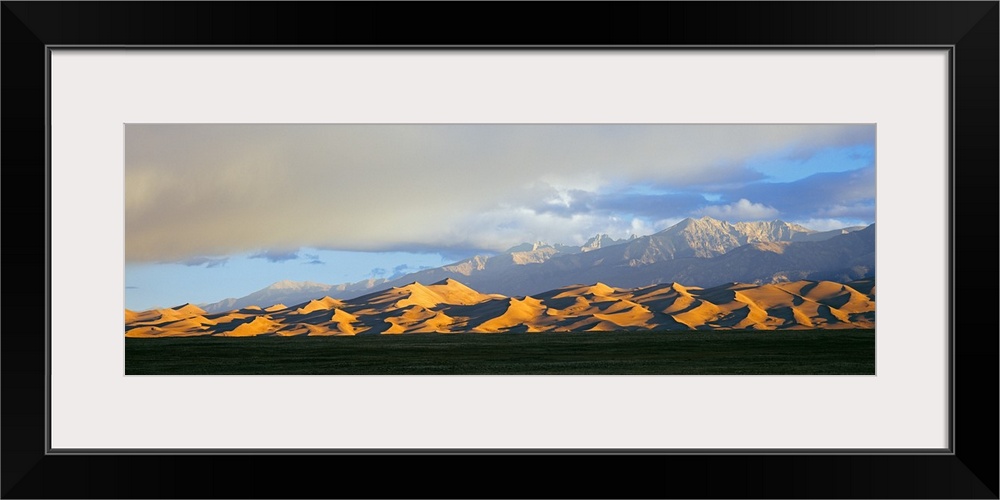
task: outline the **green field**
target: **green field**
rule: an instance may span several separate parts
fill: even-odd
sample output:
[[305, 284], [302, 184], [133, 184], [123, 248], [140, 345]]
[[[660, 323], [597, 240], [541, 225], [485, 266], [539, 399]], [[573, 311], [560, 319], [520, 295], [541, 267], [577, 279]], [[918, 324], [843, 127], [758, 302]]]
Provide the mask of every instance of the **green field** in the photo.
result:
[[852, 374], [875, 375], [875, 335], [874, 330], [813, 330], [803, 331], [626, 332], [514, 334], [421, 334], [344, 337], [271, 337], [239, 338], [213, 337], [145, 339], [125, 339], [125, 374], [130, 375], [383, 375], [483, 375], [522, 374], [603, 375], [610, 374], [693, 375]]

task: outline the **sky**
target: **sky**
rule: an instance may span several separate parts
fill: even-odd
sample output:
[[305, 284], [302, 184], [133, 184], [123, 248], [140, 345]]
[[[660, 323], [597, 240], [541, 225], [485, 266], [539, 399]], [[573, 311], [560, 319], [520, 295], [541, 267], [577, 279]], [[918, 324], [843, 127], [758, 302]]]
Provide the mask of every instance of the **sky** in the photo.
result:
[[126, 307], [138, 310], [240, 297], [283, 279], [331, 284], [398, 275], [449, 263], [477, 254], [493, 254], [524, 242], [580, 244], [599, 232], [618, 238], [656, 233], [688, 217], [709, 216], [729, 222], [779, 219], [819, 230], [869, 224], [875, 221], [875, 125], [587, 125], [583, 124], [489, 125], [126, 124], [124, 128], [125, 275]]

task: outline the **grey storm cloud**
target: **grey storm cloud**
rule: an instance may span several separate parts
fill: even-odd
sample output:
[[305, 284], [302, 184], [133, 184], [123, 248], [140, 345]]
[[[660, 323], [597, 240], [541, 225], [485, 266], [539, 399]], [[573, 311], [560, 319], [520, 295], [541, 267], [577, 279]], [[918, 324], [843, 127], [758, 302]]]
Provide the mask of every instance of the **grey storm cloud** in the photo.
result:
[[298, 259], [298, 251], [270, 250], [266, 250], [264, 251], [258, 252], [249, 256], [249, 258], [254, 258], [265, 259], [270, 262], [275, 263]]
[[[364, 251], [473, 248], [499, 250], [533, 238], [550, 240], [586, 238], [585, 233], [630, 222], [615, 219], [614, 210], [650, 215], [677, 210], [694, 197], [630, 198], [614, 195], [632, 184], [654, 185], [690, 195], [711, 185], [737, 190], [752, 187], [761, 175], [743, 166], [747, 158], [784, 151], [816, 151], [825, 147], [874, 142], [874, 126], [834, 125], [365, 125], [129, 124], [124, 126], [125, 252], [126, 262], [187, 261], [206, 255], [229, 255], [272, 249], [304, 247]], [[773, 196], [727, 195], [726, 204], [743, 198], [767, 205]], [[571, 193], [569, 206], [541, 206], [555, 196]], [[268, 250], [261, 256], [278, 263], [292, 254]]]
[[208, 268], [211, 268], [224, 265], [229, 259], [228, 257], [217, 258], [203, 257], [194, 257], [182, 260], [178, 263], [188, 266], [194, 267], [203, 265]]

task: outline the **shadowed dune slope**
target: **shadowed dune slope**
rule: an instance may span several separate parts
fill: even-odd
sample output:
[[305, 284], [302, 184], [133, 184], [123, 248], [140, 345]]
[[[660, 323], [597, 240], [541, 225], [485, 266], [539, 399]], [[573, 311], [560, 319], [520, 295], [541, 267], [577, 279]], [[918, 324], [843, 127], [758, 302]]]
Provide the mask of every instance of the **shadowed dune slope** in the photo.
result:
[[710, 288], [690, 287], [675, 283], [658, 284], [633, 289], [612, 287], [601, 283], [569, 285], [532, 296], [511, 297], [495, 294], [483, 294], [451, 278], [428, 285], [416, 282], [345, 301], [324, 297], [288, 307], [278, 305], [265, 309], [249, 307], [211, 315], [191, 304], [165, 309], [142, 311], [125, 310], [125, 337], [240, 336], [300, 336], [478, 332], [482, 333], [638, 330], [814, 329], [875, 328], [875, 285], [874, 278], [845, 283], [803, 280], [761, 285], [730, 283]]

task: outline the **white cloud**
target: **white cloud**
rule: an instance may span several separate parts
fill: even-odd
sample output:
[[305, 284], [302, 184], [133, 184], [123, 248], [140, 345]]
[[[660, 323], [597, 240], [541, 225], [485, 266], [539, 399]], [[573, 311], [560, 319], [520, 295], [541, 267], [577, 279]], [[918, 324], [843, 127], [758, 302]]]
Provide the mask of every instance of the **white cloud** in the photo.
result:
[[624, 238], [632, 234], [645, 235], [657, 231], [653, 226], [638, 218], [623, 220], [616, 217], [586, 214], [576, 214], [566, 217], [551, 213], [538, 213], [522, 207], [494, 210], [472, 215], [454, 223], [449, 228], [430, 228], [427, 237], [460, 248], [478, 248], [496, 251], [502, 251], [521, 243], [539, 241], [550, 243], [573, 244], [580, 245], [595, 234], [607, 234], [614, 238]]
[[701, 213], [714, 218], [730, 221], [759, 220], [774, 218], [779, 214], [778, 210], [772, 207], [764, 205], [760, 203], [753, 203], [746, 199], [741, 199], [736, 202], [726, 205], [715, 205], [706, 207], [702, 209]]

